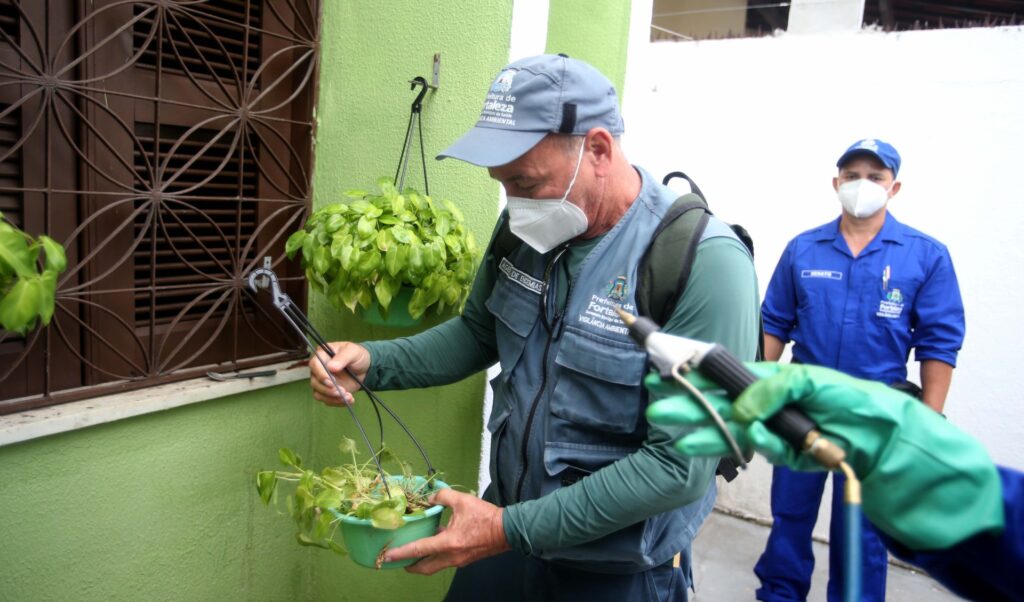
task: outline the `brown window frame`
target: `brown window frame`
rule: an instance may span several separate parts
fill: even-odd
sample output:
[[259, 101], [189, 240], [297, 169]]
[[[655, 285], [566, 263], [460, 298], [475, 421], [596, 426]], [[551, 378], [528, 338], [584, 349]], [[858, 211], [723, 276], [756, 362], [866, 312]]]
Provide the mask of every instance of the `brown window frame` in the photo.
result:
[[268, 257], [290, 296], [304, 307], [306, 287], [299, 266], [284, 257], [284, 240], [303, 223], [310, 207], [314, 120], [320, 29], [320, 0], [211, 0], [207, 4], [105, 0], [0, 0], [0, 211], [31, 234], [47, 233], [65, 246], [70, 265], [58, 281], [56, 310], [51, 324], [20, 337], [0, 329], [0, 414], [197, 377], [209, 370], [229, 371], [305, 357], [301, 343], [285, 329], [265, 295], [255, 296], [245, 287], [245, 276]]

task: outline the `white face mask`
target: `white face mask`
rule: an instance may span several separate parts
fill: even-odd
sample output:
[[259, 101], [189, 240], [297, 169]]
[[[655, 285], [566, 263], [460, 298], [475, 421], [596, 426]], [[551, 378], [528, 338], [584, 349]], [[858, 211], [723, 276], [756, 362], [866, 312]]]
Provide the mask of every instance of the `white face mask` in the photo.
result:
[[839, 186], [838, 193], [839, 200], [846, 212], [857, 218], [865, 218], [875, 214], [886, 205], [889, 197], [889, 190], [881, 185], [865, 179], [852, 180]]
[[510, 231], [539, 253], [545, 254], [560, 244], [572, 239], [586, 231], [589, 225], [586, 214], [577, 206], [567, 199], [578, 175], [585, 146], [585, 142], [581, 147], [574, 174], [564, 195], [559, 199], [532, 199], [523, 197], [507, 196], [507, 203]]

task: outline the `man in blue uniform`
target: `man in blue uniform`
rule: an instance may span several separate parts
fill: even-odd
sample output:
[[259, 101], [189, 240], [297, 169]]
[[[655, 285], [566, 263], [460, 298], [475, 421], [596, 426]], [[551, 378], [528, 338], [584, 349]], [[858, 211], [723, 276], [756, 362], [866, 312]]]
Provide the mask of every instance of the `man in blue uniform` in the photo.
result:
[[[880, 140], [866, 139], [853, 143], [839, 159], [833, 185], [843, 209], [840, 218], [799, 235], [788, 244], [773, 275], [762, 308], [765, 332], [765, 358], [778, 361], [787, 342], [793, 341], [793, 362], [826, 366], [857, 377], [897, 386], [906, 385], [906, 364], [912, 347], [921, 366], [921, 400], [938, 413], [942, 410], [964, 334], [964, 314], [957, 281], [947, 249], [938, 241], [897, 221], [887, 210], [887, 204], [899, 191], [900, 156], [894, 147]], [[813, 564], [811, 537], [827, 474], [796, 473], [784, 467], [774, 468], [771, 498], [774, 523], [765, 551], [754, 569], [762, 584], [756, 595], [761, 601], [804, 600], [809, 590]], [[884, 600], [887, 568], [886, 551], [876, 532], [866, 522], [863, 529], [864, 600]], [[842, 590], [842, 476], [837, 474], [833, 483], [829, 600], [837, 600]]]
[[[993, 464], [982, 444], [909, 396], [878, 383], [852, 378], [830, 369], [813, 366], [752, 363], [747, 365], [760, 379], [745, 390], [733, 403], [721, 396], [721, 387], [703, 377], [697, 370], [687, 376], [727, 422], [727, 427], [742, 448], [759, 452], [776, 465], [803, 471], [821, 470], [811, 456], [794, 449], [765, 427], [765, 421], [788, 404], [796, 404], [831, 441], [842, 447], [862, 486], [863, 511], [878, 527], [888, 548], [898, 557], [917, 566], [958, 595], [978, 601], [1024, 600], [1020, 577], [1024, 569], [1024, 474], [1017, 470]], [[681, 389], [655, 375], [644, 382], [656, 392], [676, 395], [653, 404], [647, 411], [648, 420], [658, 425], [697, 428], [675, 444], [676, 450], [687, 457], [730, 456], [731, 448], [702, 405]]]

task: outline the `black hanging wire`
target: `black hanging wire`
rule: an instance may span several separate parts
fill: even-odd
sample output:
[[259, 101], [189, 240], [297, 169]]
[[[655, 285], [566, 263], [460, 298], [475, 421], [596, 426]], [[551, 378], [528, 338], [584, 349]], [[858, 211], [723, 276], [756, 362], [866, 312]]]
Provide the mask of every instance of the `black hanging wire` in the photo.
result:
[[[279, 309], [296, 331], [306, 339], [307, 345], [316, 356], [319, 362], [330, 377], [335, 387], [341, 396], [340, 387], [322, 359], [317, 352], [317, 348], [323, 351], [332, 358], [335, 354], [326, 341], [315, 329], [303, 313], [291, 302], [289, 296], [289, 303]], [[371, 398], [371, 405], [375, 412], [379, 430], [380, 444], [379, 449], [384, 447], [383, 422], [377, 403], [381, 403], [372, 391], [366, 391]], [[345, 372], [365, 389], [363, 383], [346, 367]], [[357, 426], [362, 430], [361, 424], [357, 421]], [[317, 346], [314, 347], [310, 342], [315, 342]]]
[[413, 77], [410, 89], [415, 89], [418, 84], [421, 89], [411, 106], [410, 116], [403, 145], [395, 175], [394, 182], [399, 191], [403, 190], [411, 151], [414, 122], [417, 126], [419, 137], [419, 142], [424, 182], [425, 194], [429, 196], [429, 187], [422, 130], [422, 121], [421, 117], [422, 107], [422, 101], [428, 89], [428, 84], [422, 76]]
[[[318, 351], [322, 351], [331, 359], [335, 354], [325, 339], [285, 292], [280, 287], [276, 274], [268, 268], [258, 268], [250, 272], [248, 279], [250, 289], [257, 293], [260, 288], [270, 288], [274, 305], [303, 340], [321, 365], [341, 397], [343, 392], [335, 377]], [[383, 423], [379, 408], [383, 408], [402, 429], [414, 444], [426, 463], [428, 471], [426, 476], [431, 477], [436, 471], [423, 447], [402, 420], [357, 376], [346, 366], [344, 370], [361, 388], [367, 395], [376, 414], [380, 434], [381, 448], [383, 448]], [[369, 439], [365, 430], [350, 404], [345, 403], [345, 407], [349, 412], [370, 452], [388, 496], [390, 492], [378, 455]]]

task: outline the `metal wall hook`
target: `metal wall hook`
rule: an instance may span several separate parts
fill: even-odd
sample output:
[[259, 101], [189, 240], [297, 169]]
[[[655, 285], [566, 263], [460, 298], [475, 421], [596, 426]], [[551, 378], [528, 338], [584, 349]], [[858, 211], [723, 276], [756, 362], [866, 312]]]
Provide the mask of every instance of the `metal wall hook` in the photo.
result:
[[409, 86], [411, 90], [415, 89], [417, 85], [423, 86], [411, 106], [411, 111], [414, 113], [420, 113], [422, 109], [422, 101], [428, 90], [429, 86], [426, 81], [422, 76], [417, 76], [412, 79]]

